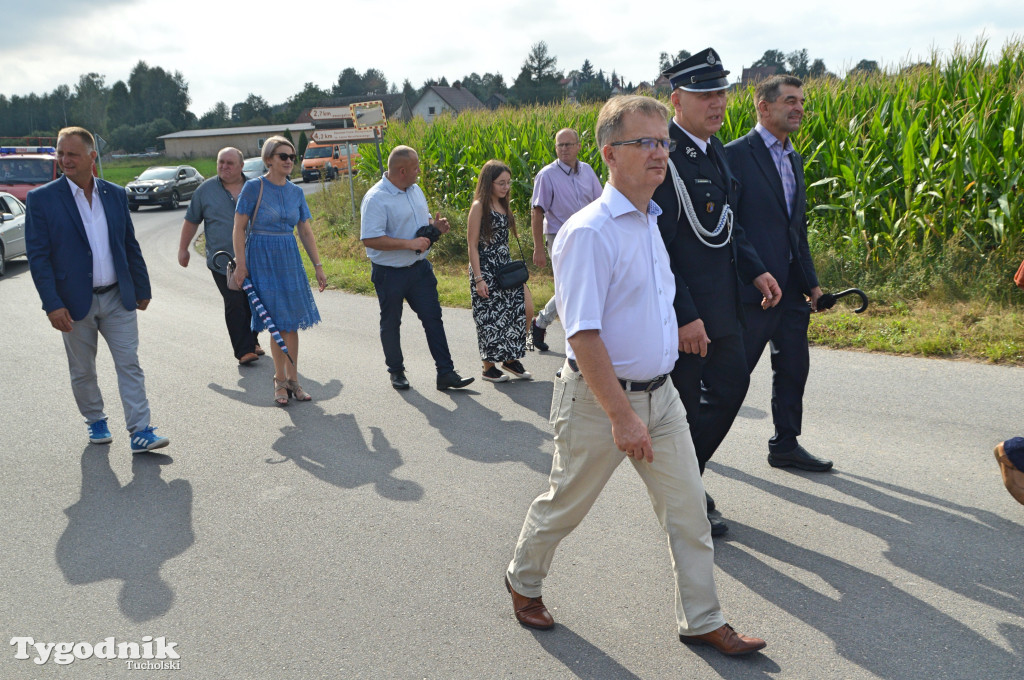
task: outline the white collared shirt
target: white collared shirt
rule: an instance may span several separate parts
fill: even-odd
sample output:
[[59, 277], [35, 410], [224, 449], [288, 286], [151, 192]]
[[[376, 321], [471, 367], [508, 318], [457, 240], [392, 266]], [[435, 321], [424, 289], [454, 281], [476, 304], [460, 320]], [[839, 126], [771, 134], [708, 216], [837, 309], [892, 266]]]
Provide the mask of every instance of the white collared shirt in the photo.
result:
[[67, 179], [84, 226], [91, 252], [93, 267], [93, 287], [100, 287], [112, 284], [118, 281], [109, 242], [109, 232], [98, 183], [94, 179], [93, 184], [91, 206], [83, 189], [69, 179]]
[[[678, 356], [678, 328], [674, 309], [675, 283], [666, 249], [657, 225], [658, 206], [652, 200], [644, 214], [610, 183], [605, 185], [601, 197], [572, 216], [559, 231], [552, 248], [557, 310], [568, 338], [583, 330], [599, 330], [617, 377], [629, 380], [649, 380], [671, 371]], [[576, 359], [571, 346], [567, 341], [566, 353], [569, 358]]]

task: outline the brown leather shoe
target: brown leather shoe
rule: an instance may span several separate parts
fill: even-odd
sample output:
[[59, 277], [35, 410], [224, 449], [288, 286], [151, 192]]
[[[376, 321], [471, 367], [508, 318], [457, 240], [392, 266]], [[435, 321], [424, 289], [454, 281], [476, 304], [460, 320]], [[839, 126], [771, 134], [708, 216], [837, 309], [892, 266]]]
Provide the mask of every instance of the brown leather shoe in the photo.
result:
[[519, 594], [513, 590], [506, 574], [505, 583], [507, 590], [511, 594], [515, 616], [523, 626], [546, 631], [554, 626], [554, 620], [539, 597], [535, 598], [530, 598]]
[[264, 356], [265, 352], [259, 344], [256, 344], [254, 348], [254, 353], [258, 355], [259, 356]]
[[256, 361], [259, 357], [254, 353], [248, 353], [240, 357], [238, 361], [240, 365], [247, 365], [252, 363]]
[[727, 655], [739, 655], [748, 654], [764, 648], [767, 643], [763, 640], [738, 634], [729, 624], [725, 624], [717, 629], [706, 634], [694, 636], [679, 635], [680, 641], [690, 645], [705, 645], [712, 646], [720, 652]]

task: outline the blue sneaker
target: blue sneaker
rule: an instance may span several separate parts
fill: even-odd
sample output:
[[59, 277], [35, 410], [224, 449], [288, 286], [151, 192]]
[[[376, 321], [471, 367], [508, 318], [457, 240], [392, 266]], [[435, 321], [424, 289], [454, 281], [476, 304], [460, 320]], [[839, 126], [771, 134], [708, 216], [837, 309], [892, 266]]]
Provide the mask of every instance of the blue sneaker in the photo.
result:
[[154, 434], [155, 427], [150, 426], [131, 435], [131, 451], [133, 454], [138, 453], [143, 453], [166, 447], [169, 443], [169, 439], [165, 437], [160, 437]]
[[106, 444], [112, 442], [112, 436], [107, 424], [107, 419], [102, 419], [89, 424], [88, 425], [90, 443], [97, 444]]

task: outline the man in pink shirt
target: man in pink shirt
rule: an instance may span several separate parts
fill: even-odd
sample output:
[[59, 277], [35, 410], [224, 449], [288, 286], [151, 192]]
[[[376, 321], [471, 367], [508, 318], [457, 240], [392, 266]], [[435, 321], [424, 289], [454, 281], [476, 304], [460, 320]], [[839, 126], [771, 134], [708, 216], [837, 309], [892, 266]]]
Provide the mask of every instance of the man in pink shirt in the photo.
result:
[[[580, 143], [578, 134], [573, 129], [563, 128], [556, 133], [556, 160], [542, 168], [535, 179], [532, 200], [531, 225], [534, 242], [533, 262], [538, 268], [546, 265], [545, 248], [538, 247], [542, 240], [549, 253], [556, 233], [569, 217], [602, 195], [602, 186], [597, 174], [590, 165], [578, 159]], [[545, 351], [550, 347], [545, 341], [546, 329], [557, 316], [554, 296], [531, 322], [533, 344], [538, 350]]]

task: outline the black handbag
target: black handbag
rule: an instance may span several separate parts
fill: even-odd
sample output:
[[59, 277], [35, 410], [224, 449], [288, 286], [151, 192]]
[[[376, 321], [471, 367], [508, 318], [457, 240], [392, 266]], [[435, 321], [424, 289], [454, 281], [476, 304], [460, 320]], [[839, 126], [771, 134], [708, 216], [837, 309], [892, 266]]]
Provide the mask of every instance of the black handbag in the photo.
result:
[[529, 273], [518, 236], [514, 234], [522, 259], [520, 260], [512, 260], [508, 263], [500, 267], [495, 273], [494, 283], [497, 288], [502, 289], [512, 289], [523, 285], [529, 280]]

